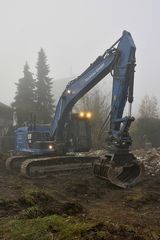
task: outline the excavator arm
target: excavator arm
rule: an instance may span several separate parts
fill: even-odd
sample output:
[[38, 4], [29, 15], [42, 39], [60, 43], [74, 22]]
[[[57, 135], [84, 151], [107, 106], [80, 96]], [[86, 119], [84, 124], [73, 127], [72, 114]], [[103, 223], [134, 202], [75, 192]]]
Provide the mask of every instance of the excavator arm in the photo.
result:
[[[131, 145], [131, 139], [128, 134], [129, 128], [131, 124], [131, 123], [134, 119], [131, 115], [131, 107], [133, 100], [134, 73], [135, 63], [135, 53], [136, 49], [135, 45], [131, 36], [128, 32], [124, 31], [123, 36], [123, 42], [122, 39], [119, 43], [118, 48], [119, 52], [120, 52], [118, 61], [114, 67], [113, 74], [113, 82], [112, 97], [111, 112], [110, 131], [112, 136], [114, 140], [117, 140], [120, 148], [124, 147], [127, 148], [127, 146]], [[126, 103], [127, 99], [129, 103], [129, 111], [128, 116], [124, 117], [123, 118], [123, 114]]]
[[58, 141], [62, 141], [63, 137], [64, 127], [67, 119], [75, 103], [82, 97], [108, 74], [112, 72], [113, 76], [112, 102], [111, 105], [110, 130], [112, 140], [113, 138], [112, 145], [116, 140], [120, 147], [126, 145], [131, 145], [131, 137], [126, 138], [130, 125], [133, 120], [133, 117], [131, 117], [131, 110], [128, 117], [123, 118], [123, 113], [127, 98], [130, 104], [130, 110], [133, 99], [133, 86], [134, 78], [135, 56], [135, 52], [136, 48], [130, 33], [124, 30], [122, 37], [115, 42], [103, 55], [98, 57], [80, 76], [70, 82], [62, 94], [57, 105], [54, 117], [51, 126], [51, 130], [50, 130], [52, 139], [54, 139]]
[[[130, 151], [129, 148], [132, 144], [132, 140], [129, 134], [130, 125], [134, 119], [131, 114], [131, 111], [133, 99], [134, 73], [135, 69], [135, 57], [136, 47], [130, 33], [126, 31], [124, 31], [120, 39], [117, 40], [103, 55], [98, 57], [80, 76], [69, 83], [63, 93], [59, 100], [51, 127], [51, 133], [52, 139], [59, 141], [63, 140], [64, 125], [75, 103], [82, 97], [103, 78], [108, 74], [111, 73], [113, 77], [111, 109], [110, 115], [108, 119], [110, 124], [109, 136], [109, 140], [106, 146], [108, 152], [93, 163], [93, 171], [96, 176], [107, 180], [120, 187], [125, 188], [134, 185], [141, 180], [144, 170], [143, 164], [140, 163]], [[129, 103], [129, 111], [127, 116], [123, 117], [124, 110], [127, 100]]]
[[91, 89], [112, 70], [113, 66], [117, 60], [118, 56], [118, 51], [114, 49], [110, 49], [110, 51], [109, 52], [105, 52], [102, 56], [100, 56], [78, 77], [70, 82], [69, 83], [64, 91], [61, 96], [57, 105], [55, 113], [54, 118], [51, 125], [51, 134], [52, 138], [61, 139], [63, 138], [63, 135], [64, 125], [73, 107], [77, 101], [81, 98]]

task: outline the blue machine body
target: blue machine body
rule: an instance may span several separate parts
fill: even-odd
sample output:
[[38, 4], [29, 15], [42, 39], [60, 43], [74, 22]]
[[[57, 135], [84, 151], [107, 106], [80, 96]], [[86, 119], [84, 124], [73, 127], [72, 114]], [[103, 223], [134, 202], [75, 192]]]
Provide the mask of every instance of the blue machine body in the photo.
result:
[[[131, 115], [131, 106], [133, 99], [133, 86], [134, 78], [135, 58], [135, 54], [136, 48], [130, 33], [126, 31], [124, 31], [120, 39], [107, 50], [105, 52], [102, 56], [100, 56], [78, 77], [70, 82], [66, 87], [59, 100], [56, 108], [54, 117], [50, 127], [46, 129], [42, 127], [36, 130], [40, 131], [45, 132], [49, 135], [50, 141], [60, 142], [63, 141], [63, 137], [65, 125], [66, 122], [69, 118], [73, 107], [77, 101], [81, 98], [108, 74], [111, 73], [113, 74], [113, 79], [112, 100], [111, 104], [110, 127], [110, 134], [112, 138], [112, 144], [119, 145], [120, 148], [123, 147], [129, 148], [128, 147], [131, 143], [131, 139], [128, 133], [130, 125], [134, 118]], [[17, 137], [17, 150], [20, 151], [36, 153], [43, 154], [45, 153], [45, 149], [30, 149], [28, 146], [28, 141], [27, 137], [30, 130], [29, 127], [25, 127], [17, 129], [16, 133]], [[130, 112], [128, 116], [124, 117], [123, 116], [124, 109], [127, 99], [130, 105]], [[22, 141], [20, 135], [24, 135], [26, 140]], [[45, 136], [42, 140], [46, 141]], [[46, 148], [46, 152], [49, 150]]]
[[54, 152], [54, 148], [49, 149], [49, 148], [36, 147], [33, 145], [36, 139], [36, 143], [38, 141], [48, 142], [51, 143], [50, 140], [50, 127], [46, 126], [37, 126], [34, 128], [33, 128], [30, 126], [25, 126], [27, 127], [22, 127], [17, 129], [16, 132], [16, 150], [19, 152], [30, 153], [34, 155], [39, 155], [46, 154]]

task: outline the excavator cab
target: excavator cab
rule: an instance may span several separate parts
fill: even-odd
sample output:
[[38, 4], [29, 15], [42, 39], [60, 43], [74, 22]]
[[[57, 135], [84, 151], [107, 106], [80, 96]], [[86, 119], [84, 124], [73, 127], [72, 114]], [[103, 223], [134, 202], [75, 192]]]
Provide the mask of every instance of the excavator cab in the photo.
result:
[[65, 129], [65, 136], [66, 148], [68, 151], [69, 152], [87, 152], [90, 150], [91, 146], [91, 132], [90, 121], [92, 114], [89, 112], [79, 112], [81, 113], [76, 113], [72, 114], [71, 118], [68, 124]]

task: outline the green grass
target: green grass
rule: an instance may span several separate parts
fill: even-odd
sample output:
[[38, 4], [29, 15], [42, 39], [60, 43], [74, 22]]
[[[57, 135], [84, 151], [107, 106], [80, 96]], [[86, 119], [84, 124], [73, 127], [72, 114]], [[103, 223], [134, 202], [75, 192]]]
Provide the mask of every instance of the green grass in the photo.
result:
[[[81, 223], [75, 219], [68, 217], [66, 218], [55, 215], [54, 215], [42, 218], [30, 219], [24, 219], [16, 220], [18, 219], [10, 220], [8, 221], [4, 220], [0, 222], [0, 239], [13, 240], [50, 240], [54, 239], [58, 240], [69, 239], [67, 240], [78, 239], [79, 236], [80, 238], [80, 233], [87, 230], [87, 229], [91, 227], [91, 224]], [[76, 236], [77, 238], [74, 237]]]
[[110, 239], [119, 240], [148, 240], [159, 239], [160, 235], [159, 231], [154, 231], [150, 232], [149, 229], [146, 231], [136, 229], [131, 226], [124, 225], [120, 225], [116, 223], [108, 222], [98, 222], [96, 223], [91, 221], [85, 222], [81, 219], [74, 217], [64, 217], [56, 215], [53, 215], [41, 218], [29, 219], [12, 219], [8, 220], [6, 219], [0, 221], [0, 239], [11, 240], [72, 240], [88, 240], [86, 239], [95, 240], [112, 240]]

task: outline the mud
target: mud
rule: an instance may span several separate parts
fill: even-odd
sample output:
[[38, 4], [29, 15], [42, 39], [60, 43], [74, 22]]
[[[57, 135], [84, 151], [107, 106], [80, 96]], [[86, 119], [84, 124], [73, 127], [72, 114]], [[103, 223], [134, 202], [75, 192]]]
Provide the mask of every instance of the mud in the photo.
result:
[[[149, 167], [150, 173], [146, 173], [143, 180], [133, 188], [125, 189], [125, 190], [114, 186], [108, 182], [95, 178], [92, 173], [92, 170], [71, 172], [64, 175], [51, 175], [45, 179], [37, 179], [32, 180], [23, 178], [21, 176], [8, 174], [3, 166], [4, 156], [1, 157], [0, 182], [0, 216], [1, 220], [7, 217], [15, 217], [21, 219], [29, 219], [56, 214], [62, 216], [76, 216], [82, 221], [95, 223], [94, 227], [89, 229], [86, 231], [81, 233], [81, 239], [87, 240], [92, 239], [115, 239], [119, 240], [123, 239], [130, 240], [140, 240], [147, 239], [160, 240], [160, 174], [154, 170], [154, 161], [158, 166], [159, 160], [159, 155], [151, 157], [151, 153], [144, 152], [140, 154], [136, 153], [143, 160], [145, 156], [145, 165]], [[148, 165], [152, 166], [152, 172]], [[147, 153], [149, 161], [147, 161]]]

